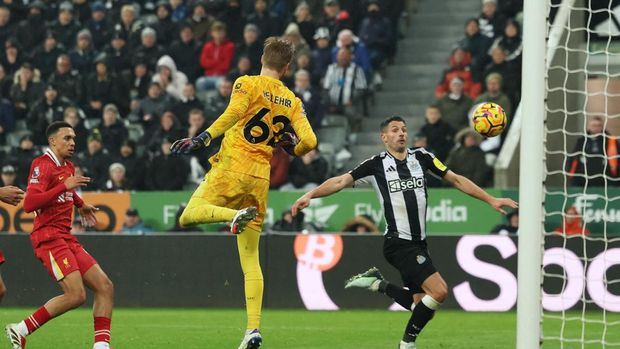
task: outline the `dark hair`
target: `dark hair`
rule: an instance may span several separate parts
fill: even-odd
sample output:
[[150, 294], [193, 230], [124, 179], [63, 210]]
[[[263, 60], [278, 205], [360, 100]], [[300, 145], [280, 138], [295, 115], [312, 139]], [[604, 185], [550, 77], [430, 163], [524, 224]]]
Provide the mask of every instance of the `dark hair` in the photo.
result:
[[57, 122], [53, 122], [47, 127], [46, 132], [46, 137], [48, 138], [56, 134], [60, 128], [64, 128], [67, 127], [73, 129], [73, 128], [69, 123], [62, 121], [55, 121]]
[[383, 132], [385, 129], [391, 122], [396, 121], [403, 122], [406, 126], [406, 122], [405, 121], [402, 117], [395, 115], [385, 119], [380, 125], [380, 130]]

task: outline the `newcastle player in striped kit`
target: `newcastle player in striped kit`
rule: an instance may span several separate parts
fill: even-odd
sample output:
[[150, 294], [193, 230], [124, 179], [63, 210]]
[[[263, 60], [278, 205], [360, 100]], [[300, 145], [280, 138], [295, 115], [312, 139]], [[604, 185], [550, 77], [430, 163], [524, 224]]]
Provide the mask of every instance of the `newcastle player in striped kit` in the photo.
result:
[[386, 294], [407, 309], [411, 309], [412, 313], [399, 346], [400, 349], [416, 349], [415, 341], [422, 330], [448, 295], [448, 285], [434, 267], [427, 249], [425, 224], [427, 200], [427, 189], [424, 175], [426, 171], [431, 171], [434, 175], [439, 176], [463, 192], [487, 203], [496, 210], [504, 214], [503, 206], [517, 208], [517, 203], [510, 199], [493, 197], [468, 179], [451, 171], [431, 153], [422, 148], [407, 148], [407, 127], [402, 117], [394, 116], [387, 119], [382, 123], [380, 136], [387, 150], [370, 158], [348, 173], [329, 179], [297, 200], [292, 207], [293, 216], [308, 206], [313, 198], [325, 197], [362, 181], [371, 183], [375, 190], [382, 206], [386, 222], [386, 227], [383, 251], [388, 262], [401, 272], [404, 288], [385, 281], [378, 269], [373, 268], [346, 281], [345, 288], [359, 287]]

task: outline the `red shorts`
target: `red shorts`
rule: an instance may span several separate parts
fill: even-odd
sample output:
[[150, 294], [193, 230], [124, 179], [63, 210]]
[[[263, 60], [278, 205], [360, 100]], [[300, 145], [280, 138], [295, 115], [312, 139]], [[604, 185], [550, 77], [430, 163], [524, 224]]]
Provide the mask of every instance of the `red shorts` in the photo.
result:
[[67, 240], [62, 238], [58, 238], [53, 240], [49, 240], [41, 243], [35, 248], [35, 255], [41, 261], [51, 277], [58, 281], [62, 280], [66, 276], [75, 271], [79, 270], [82, 276], [94, 265], [98, 262], [84, 249], [80, 243], [75, 240]]
[[5, 261], [4, 255], [3, 254], [1, 250], [0, 253], [0, 265], [4, 263]]

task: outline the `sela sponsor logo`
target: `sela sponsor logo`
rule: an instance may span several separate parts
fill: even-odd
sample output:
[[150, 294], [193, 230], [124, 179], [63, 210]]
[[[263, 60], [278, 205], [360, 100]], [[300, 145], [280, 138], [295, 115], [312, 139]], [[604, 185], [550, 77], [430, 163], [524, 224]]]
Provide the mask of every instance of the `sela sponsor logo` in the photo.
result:
[[402, 191], [406, 191], [413, 190], [419, 188], [423, 188], [425, 184], [424, 177], [413, 177], [406, 179], [400, 179], [388, 181], [388, 186], [391, 193]]

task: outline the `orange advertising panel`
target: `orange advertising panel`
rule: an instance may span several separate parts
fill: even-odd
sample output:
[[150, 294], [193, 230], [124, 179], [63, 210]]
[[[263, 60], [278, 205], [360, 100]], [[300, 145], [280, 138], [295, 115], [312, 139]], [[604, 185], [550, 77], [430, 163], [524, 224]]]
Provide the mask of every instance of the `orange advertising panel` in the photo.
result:
[[[130, 206], [130, 193], [108, 193], [86, 192], [80, 194], [86, 203], [91, 204], [99, 208], [99, 210], [96, 214], [98, 222], [96, 228], [97, 231], [108, 231], [119, 232], [122, 228], [125, 212]], [[25, 213], [21, 204], [17, 206], [13, 206], [0, 202], [0, 231], [13, 234], [20, 232], [31, 233], [34, 218], [34, 213]]]

